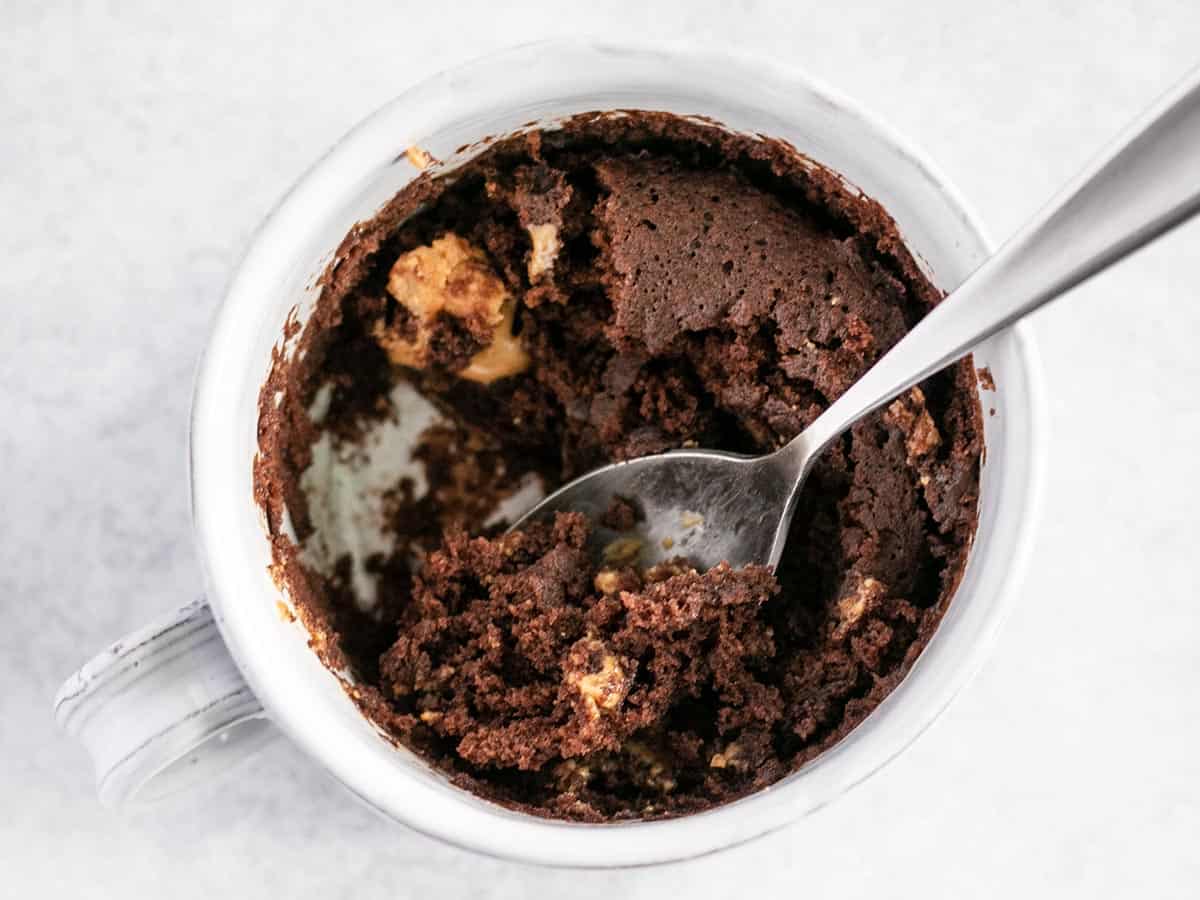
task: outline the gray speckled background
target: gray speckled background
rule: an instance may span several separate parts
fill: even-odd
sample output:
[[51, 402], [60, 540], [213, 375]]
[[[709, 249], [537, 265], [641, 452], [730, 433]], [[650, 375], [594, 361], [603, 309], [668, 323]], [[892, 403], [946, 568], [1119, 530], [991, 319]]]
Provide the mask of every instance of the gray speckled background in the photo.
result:
[[8, 897], [343, 897], [509, 896], [646, 897], [748, 893], [866, 896], [1193, 896], [1200, 879], [1200, 603], [1197, 445], [1200, 441], [1200, 226], [1187, 227], [1036, 319], [1049, 389], [1052, 429], [1044, 517], [1026, 588], [987, 667], [936, 726], [886, 772], [822, 813], [757, 843], [696, 863], [640, 872], [564, 873], [507, 865], [454, 850], [378, 820], [282, 741], [218, 784], [129, 818], [100, 809], [82, 753], [53, 731], [49, 701], [62, 678], [103, 644], [200, 590], [188, 516], [185, 438], [192, 373], [225, 281], [256, 223], [309, 162], [363, 115], [426, 73], [500, 46], [554, 33], [700, 37], [792, 60], [870, 106], [926, 148], [999, 236], [1009, 233], [1106, 138], [1200, 56], [1200, 7], [1192, 0], [839, 3], [511, 3], [499, 17], [494, 3], [187, 4], [2, 2], [0, 6], [0, 297], [0, 872]]

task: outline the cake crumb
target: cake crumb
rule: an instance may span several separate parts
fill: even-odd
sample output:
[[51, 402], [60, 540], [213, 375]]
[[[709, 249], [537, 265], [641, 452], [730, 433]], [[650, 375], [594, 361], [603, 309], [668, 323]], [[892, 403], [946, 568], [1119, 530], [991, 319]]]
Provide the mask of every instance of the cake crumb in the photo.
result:
[[405, 156], [412, 165], [419, 170], [423, 171], [430, 167], [436, 160], [429, 152], [417, 145], [411, 145], [405, 152]]
[[616, 538], [605, 547], [602, 554], [606, 563], [612, 566], [623, 566], [636, 564], [641, 555], [644, 545], [641, 539], [631, 536]]
[[617, 592], [621, 586], [621, 578], [617, 571], [610, 569], [601, 569], [595, 576], [593, 582], [594, 588], [604, 594], [612, 594]]
[[574, 686], [582, 697], [588, 714], [592, 718], [597, 718], [604, 712], [610, 712], [618, 708], [624, 700], [632, 683], [632, 678], [627, 673], [616, 656], [609, 651], [602, 641], [592, 638], [584, 638], [573, 647], [568, 657], [589, 659], [600, 656], [598, 668], [594, 666], [566, 673], [566, 682]]
[[528, 276], [531, 282], [539, 280], [542, 276], [552, 271], [561, 246], [557, 226], [553, 224], [540, 224], [527, 227], [530, 237], [532, 246], [528, 266]]
[[711, 768], [723, 769], [729, 767], [737, 766], [740, 762], [739, 758], [740, 748], [736, 742], [731, 742], [724, 750], [713, 755], [709, 764]]
[[850, 593], [839, 599], [836, 606], [837, 618], [835, 637], [839, 637], [855, 626], [864, 616], [870, 612], [887, 593], [886, 586], [874, 578], [868, 576], [861, 579]]
[[616, 494], [611, 500], [607, 508], [599, 520], [600, 524], [607, 528], [620, 532], [632, 530], [643, 517], [636, 504], [630, 499]]
[[933, 453], [941, 444], [941, 436], [927, 408], [924, 394], [919, 387], [913, 387], [890, 404], [884, 414], [884, 420], [904, 432], [906, 438], [905, 444], [908, 461], [914, 464]]

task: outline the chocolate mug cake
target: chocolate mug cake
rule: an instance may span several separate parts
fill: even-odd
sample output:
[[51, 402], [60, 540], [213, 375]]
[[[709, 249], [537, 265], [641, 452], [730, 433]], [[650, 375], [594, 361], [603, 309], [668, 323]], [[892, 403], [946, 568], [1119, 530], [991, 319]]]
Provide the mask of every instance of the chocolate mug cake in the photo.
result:
[[[615, 546], [598, 562], [583, 551], [590, 523], [574, 513], [508, 533], [506, 510], [531, 485], [544, 492], [602, 463], [688, 446], [763, 453], [797, 435], [939, 300], [883, 209], [783, 143], [729, 132], [710, 123], [655, 112], [586, 115], [498, 141], [452, 172], [425, 173], [347, 235], [324, 275], [316, 306], [292, 353], [278, 354], [261, 394], [255, 492], [269, 523], [278, 576], [326, 665], [347, 675], [347, 690], [375, 725], [473, 793], [530, 813], [589, 822], [674, 816], [719, 805], [771, 784], [831, 746], [863, 720], [900, 681], [935, 631], [962, 575], [976, 523], [983, 427], [969, 358], [912, 389], [827, 449], [806, 483], [780, 567], [697, 571], [684, 557], [645, 569], [634, 546]], [[427, 405], [417, 437], [403, 452], [409, 469], [377, 492], [386, 544], [355, 552], [317, 511], [315, 460], [324, 452], [353, 458], [377, 424], [411, 416], [407, 395]], [[619, 529], [638, 516], [636, 497], [610, 510], [605, 525]]]

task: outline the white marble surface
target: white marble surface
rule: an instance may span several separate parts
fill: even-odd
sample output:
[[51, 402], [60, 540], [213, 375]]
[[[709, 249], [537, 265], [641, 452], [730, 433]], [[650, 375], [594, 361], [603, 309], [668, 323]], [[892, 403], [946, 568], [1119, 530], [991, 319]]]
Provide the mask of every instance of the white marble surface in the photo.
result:
[[185, 448], [191, 375], [225, 280], [258, 219], [311, 160], [359, 118], [425, 73], [502, 45], [558, 33], [698, 37], [793, 60], [881, 113], [936, 157], [997, 236], [1010, 232], [1111, 133], [1198, 58], [1200, 10], [1194, 0], [798, 3], [507, 4], [394, 2], [197, 4], [7, 2], [0, 4], [0, 243], [0, 412], [0, 875], [5, 896], [342, 897], [473, 896], [727, 896], [736, 891], [842, 896], [1194, 896], [1200, 881], [1200, 534], [1199, 434], [1200, 226], [1187, 227], [1036, 319], [1049, 387], [1052, 430], [1044, 515], [1026, 589], [988, 666], [937, 725], [885, 773], [819, 815], [752, 845], [698, 862], [650, 871], [579, 874], [531, 869], [471, 856], [377, 820], [282, 741], [216, 786], [125, 819], [98, 808], [82, 754], [53, 730], [49, 702], [60, 680], [99, 646], [199, 590], [188, 516]]

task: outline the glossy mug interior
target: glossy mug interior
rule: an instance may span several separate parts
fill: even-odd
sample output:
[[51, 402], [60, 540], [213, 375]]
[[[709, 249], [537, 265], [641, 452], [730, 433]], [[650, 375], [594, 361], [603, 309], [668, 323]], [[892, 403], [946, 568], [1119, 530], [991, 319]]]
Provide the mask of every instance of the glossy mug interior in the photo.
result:
[[707, 116], [732, 129], [785, 139], [882, 203], [938, 287], [951, 290], [988, 255], [986, 241], [958, 198], [901, 140], [843, 99], [791, 71], [765, 63], [681, 47], [634, 47], [572, 41], [523, 46], [437, 75], [389, 103], [346, 136], [300, 180], [260, 229], [230, 286], [206, 350], [196, 388], [191, 443], [194, 517], [208, 582], [208, 597], [118, 643], [73, 675], [59, 694], [56, 712], [63, 727], [83, 742], [95, 763], [102, 801], [114, 805], [160, 796], [224, 768], [281, 730], [380, 813], [432, 836], [492, 855], [551, 865], [614, 866], [649, 864], [700, 855], [752, 839], [817, 809], [880, 768], [929, 726], [977, 667], [1021, 576], [1035, 518], [1042, 418], [1035, 360], [1028, 337], [1019, 326], [988, 341], [976, 353], [976, 365], [989, 367], [999, 390], [983, 392], [986, 446], [979, 525], [965, 577], [936, 635], [901, 686], [840, 744], [771, 788], [723, 807], [674, 820], [597, 825], [557, 822], [503, 809], [452, 786], [416, 756], [382, 738], [309, 649], [302, 626], [280, 615], [280, 593], [269, 573], [270, 549], [252, 491], [258, 393], [290, 314], [304, 322], [316, 297], [313, 283], [352, 224], [369, 216], [418, 173], [403, 151], [419, 144], [448, 168], [480, 149], [479, 140], [586, 111], [637, 108]]

